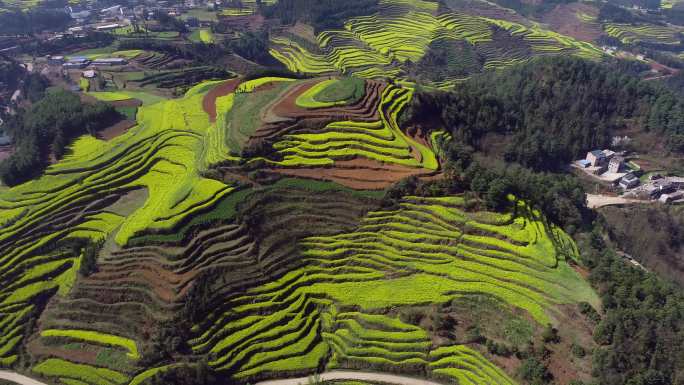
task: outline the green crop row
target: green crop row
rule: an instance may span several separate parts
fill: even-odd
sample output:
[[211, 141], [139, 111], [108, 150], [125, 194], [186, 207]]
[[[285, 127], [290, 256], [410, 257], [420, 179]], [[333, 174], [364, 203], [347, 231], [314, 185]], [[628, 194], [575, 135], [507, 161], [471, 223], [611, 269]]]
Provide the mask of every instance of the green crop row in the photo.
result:
[[[244, 378], [287, 369], [314, 368], [328, 350], [334, 352], [327, 367], [351, 364], [385, 368], [415, 365], [427, 368], [433, 375], [467, 382], [512, 384], [512, 380], [476, 352], [464, 346], [441, 348], [431, 351], [428, 334], [420, 328], [381, 314], [369, 314], [404, 305], [423, 305], [446, 302], [461, 296], [485, 294], [524, 310], [541, 323], [553, 322], [555, 304], [586, 300], [596, 304], [596, 296], [582, 279], [558, 254], [576, 251], [557, 229], [548, 227], [537, 213], [520, 203], [519, 216], [463, 212], [464, 197], [421, 198], [409, 196], [394, 210], [369, 213], [356, 231], [330, 236], [309, 237], [303, 241], [305, 265], [228, 301], [230, 312], [216, 314], [193, 330], [199, 336], [191, 342], [196, 353], [211, 351], [217, 358], [211, 365]], [[339, 313], [337, 308], [354, 306], [359, 311]], [[507, 251], [521, 246], [530, 248], [526, 253]], [[425, 226], [403, 225], [412, 219]], [[549, 259], [545, 254], [551, 254], [554, 264], [540, 262]], [[547, 249], [556, 244], [564, 250]], [[506, 257], [489, 256], [494, 252]]]
[[127, 382], [128, 377], [122, 374], [109, 369], [101, 368], [80, 364], [76, 364], [60, 359], [51, 358], [44, 361], [32, 368], [33, 372], [48, 377], [55, 377], [79, 380], [92, 385], [112, 385], [123, 384]]
[[135, 341], [122, 337], [94, 331], [80, 330], [47, 329], [40, 332], [42, 337], [59, 337], [85, 341], [110, 346], [120, 347], [128, 351], [127, 356], [133, 359], [139, 359], [140, 357]]

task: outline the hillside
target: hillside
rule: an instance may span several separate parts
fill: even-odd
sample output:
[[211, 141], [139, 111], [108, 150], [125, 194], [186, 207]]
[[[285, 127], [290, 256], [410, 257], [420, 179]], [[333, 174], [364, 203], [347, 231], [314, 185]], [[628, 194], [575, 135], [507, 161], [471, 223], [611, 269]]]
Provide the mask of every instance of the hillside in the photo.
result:
[[[411, 137], [397, 128], [395, 118], [412, 93], [372, 80], [363, 84], [364, 96], [352, 102], [316, 108], [298, 107], [316, 100], [317, 93], [306, 95], [325, 80], [292, 81], [288, 79], [263, 78], [232, 85], [219, 96], [200, 84], [180, 99], [156, 103], [138, 111], [138, 126], [108, 142], [85, 136], [73, 145], [69, 156], [48, 168], [44, 176], [2, 193], [2, 250], [12, 250], [3, 255], [3, 364], [33, 356], [32, 373], [67, 383], [136, 383], [186, 356], [191, 364], [201, 360], [220, 375], [244, 382], [291, 374], [304, 374], [315, 368], [367, 368], [402, 373], [423, 371], [437, 378], [480, 378], [484, 381], [513, 381], [464, 339], [438, 337], [428, 328], [401, 320], [403, 311], [431, 303], [456, 303], [473, 295], [490, 297], [502, 306], [513, 306], [524, 313], [525, 324], [558, 324], [570, 314], [559, 305], [585, 301], [598, 306], [597, 296], [569, 265], [579, 257], [573, 240], [520, 200], [509, 213], [473, 211], [461, 195], [432, 198], [405, 195], [394, 207], [383, 208], [378, 189], [407, 175], [427, 175], [440, 168], [431, 142], [420, 137]], [[231, 113], [257, 118], [253, 128], [232, 129]], [[224, 176], [218, 180], [203, 177], [217, 161]], [[319, 178], [270, 182], [278, 174]], [[215, 121], [203, 108], [211, 99], [216, 105]], [[260, 165], [258, 180], [242, 172]], [[259, 147], [262, 154], [244, 154], [250, 147]]]
[[[644, 185], [673, 177], [684, 168], [684, 113], [678, 69], [682, 30], [675, 22], [678, 4], [648, 13], [628, 4], [501, 0], [271, 0], [211, 2], [100, 2], [18, 1], [0, 1], [0, 32], [12, 45], [0, 81], [23, 94], [0, 114], [3, 132], [10, 134], [0, 168], [0, 382], [40, 385], [294, 385], [300, 383], [335, 385], [401, 384], [406, 385], [661, 385], [682, 383], [684, 373], [684, 293], [681, 287], [681, 208], [652, 195], [639, 206], [588, 208], [587, 193], [619, 200], [625, 191], [575, 167], [590, 150], [616, 147], [612, 155]], [[606, 157], [598, 167], [613, 167]]]

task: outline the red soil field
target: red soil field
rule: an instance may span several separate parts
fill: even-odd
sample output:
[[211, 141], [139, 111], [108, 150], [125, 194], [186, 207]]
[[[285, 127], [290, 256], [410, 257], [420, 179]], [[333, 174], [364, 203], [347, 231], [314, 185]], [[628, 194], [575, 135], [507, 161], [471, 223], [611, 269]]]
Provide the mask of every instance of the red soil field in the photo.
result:
[[386, 188], [398, 181], [402, 179], [413, 175], [420, 176], [430, 176], [436, 172], [427, 169], [406, 167], [401, 165], [385, 164], [377, 161], [364, 158], [356, 158], [351, 160], [336, 161], [334, 167], [275, 169], [268, 169], [268, 171], [286, 175], [322, 180], [332, 181], [351, 188], [367, 190], [378, 190]]
[[241, 80], [239, 78], [235, 78], [224, 82], [214, 88], [206, 94], [203, 100], [203, 109], [209, 116], [211, 122], [215, 122], [216, 118], [216, 99], [219, 97], [225, 96], [233, 92], [237, 87], [240, 83]]
[[102, 130], [97, 134], [98, 138], [104, 140], [108, 141], [117, 137], [123, 134], [136, 125], [136, 121], [132, 120], [122, 120], [117, 123]]

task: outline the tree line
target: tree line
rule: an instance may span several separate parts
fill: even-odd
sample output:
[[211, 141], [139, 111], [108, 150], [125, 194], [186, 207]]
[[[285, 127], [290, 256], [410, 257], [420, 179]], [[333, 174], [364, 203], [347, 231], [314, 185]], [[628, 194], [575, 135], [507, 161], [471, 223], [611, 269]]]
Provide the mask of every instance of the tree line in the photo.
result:
[[64, 30], [69, 24], [71, 20], [70, 16], [61, 10], [55, 10], [38, 8], [33, 10], [27, 11], [16, 10], [0, 13], [0, 34], [9, 35], [29, 35], [47, 30], [60, 31]]
[[617, 256], [604, 242], [598, 225], [580, 244], [584, 265], [590, 268], [589, 280], [601, 296], [603, 313], [594, 330], [594, 339], [600, 346], [592, 353], [592, 372], [598, 383], [606, 385], [660, 385], [684, 383], [684, 298], [684, 293], [681, 288], [663, 280], [653, 273], [648, 273], [632, 266]]
[[100, 102], [93, 104], [82, 104], [78, 95], [62, 90], [46, 93], [44, 98], [7, 120], [4, 129], [15, 141], [15, 152], [0, 164], [0, 178], [4, 184], [12, 186], [28, 180], [40, 174], [48, 164], [50, 153], [58, 160], [65, 154], [66, 148], [73, 138], [86, 133], [94, 134], [99, 130], [111, 124], [121, 117], [111, 105]]
[[265, 6], [261, 7], [262, 14], [268, 18], [276, 18], [281, 20], [285, 24], [293, 24], [298, 21], [303, 21], [309, 23], [313, 26], [316, 33], [326, 30], [343, 28], [345, 20], [353, 17], [373, 14], [378, 11], [379, 0], [349, 0], [345, 1], [333, 0], [281, 0], [270, 6]]
[[500, 134], [505, 137], [506, 147], [502, 158], [509, 162], [515, 162], [538, 171], [559, 171], [572, 160], [584, 155], [588, 150], [604, 147], [609, 143], [613, 131], [624, 126], [628, 120], [635, 123], [645, 130], [661, 133], [671, 151], [684, 152], [684, 101], [677, 95], [659, 84], [645, 82], [601, 64], [570, 57], [539, 58], [506, 70], [474, 76], [450, 92], [418, 91], [403, 119], [409, 122], [429, 122], [448, 129], [456, 140], [482, 151], [485, 137], [489, 134]]

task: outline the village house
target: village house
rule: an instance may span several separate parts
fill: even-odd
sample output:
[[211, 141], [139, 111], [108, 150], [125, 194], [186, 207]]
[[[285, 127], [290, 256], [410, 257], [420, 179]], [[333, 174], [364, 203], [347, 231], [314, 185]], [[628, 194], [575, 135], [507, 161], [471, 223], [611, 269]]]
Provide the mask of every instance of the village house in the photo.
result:
[[47, 56], [47, 61], [48, 65], [60, 65], [64, 64], [65, 60], [64, 56]]
[[105, 66], [124, 65], [128, 64], [128, 60], [121, 58], [99, 58], [94, 60], [91, 64], [94, 66]]
[[66, 69], [81, 69], [87, 67], [89, 63], [90, 65], [90, 61], [88, 58], [84, 57], [71, 57], [67, 62], [62, 65]]
[[662, 203], [671, 203], [671, 202], [679, 200], [684, 199], [684, 191], [680, 190], [672, 193], [662, 194], [658, 200]]
[[620, 179], [619, 185], [624, 189], [628, 189], [638, 186], [640, 181], [633, 173], [629, 173]]
[[611, 173], [619, 173], [624, 163], [624, 158], [617, 156], [611, 158], [608, 163], [608, 172]]

